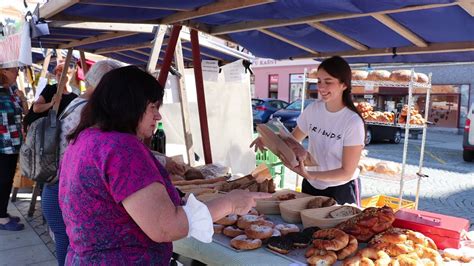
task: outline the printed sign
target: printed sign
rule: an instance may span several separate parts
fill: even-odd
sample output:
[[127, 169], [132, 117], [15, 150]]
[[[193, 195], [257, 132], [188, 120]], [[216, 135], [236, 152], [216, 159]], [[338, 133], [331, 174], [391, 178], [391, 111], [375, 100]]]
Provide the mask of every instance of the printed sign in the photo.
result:
[[18, 67], [32, 64], [31, 44], [29, 28], [29, 25], [21, 21], [17, 21], [14, 23], [10, 23], [4, 26], [3, 30], [4, 36], [0, 35], [0, 68]]
[[203, 80], [207, 81], [211, 81], [216, 82], [218, 78], [219, 70], [218, 61], [216, 60], [202, 60], [202, 66]]

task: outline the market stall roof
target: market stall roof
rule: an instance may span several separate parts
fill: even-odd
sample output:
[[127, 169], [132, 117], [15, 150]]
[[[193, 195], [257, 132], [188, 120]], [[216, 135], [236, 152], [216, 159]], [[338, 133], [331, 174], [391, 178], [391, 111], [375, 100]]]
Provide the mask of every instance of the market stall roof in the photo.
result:
[[[155, 35], [156, 25], [142, 25], [140, 28], [134, 25], [119, 23], [92, 23], [64, 23], [52, 22], [50, 25], [50, 34], [37, 38], [32, 38], [32, 47], [57, 48], [63, 49], [72, 48], [116, 59], [130, 64], [139, 65], [146, 65], [151, 53], [151, 49]], [[228, 47], [221, 43], [215, 41], [214, 39], [201, 37], [201, 59], [218, 60], [224, 63], [231, 62], [239, 59], [252, 60], [253, 56]], [[192, 62], [192, 57], [191, 50], [190, 35], [188, 31], [184, 30], [180, 34], [183, 44], [183, 53], [185, 62]], [[163, 57], [166, 46], [167, 39], [165, 39], [159, 61]], [[118, 30], [113, 27], [120, 27]]]
[[[255, 0], [244, 0], [240, 1], [228, 0], [217, 1], [207, 0], [164, 0], [160, 1], [150, 0], [131, 1], [125, 0], [49, 0], [40, 11], [41, 16], [56, 21], [121, 22], [163, 24], [182, 24], [231, 41], [243, 46], [257, 56], [277, 59], [296, 58], [312, 58], [319, 59], [334, 55], [344, 56], [352, 62], [427, 62], [474, 61], [474, 0], [407, 0], [403, 1], [383, 0], [374, 1], [368, 0], [293, 0], [289, 1]], [[128, 56], [142, 58], [140, 53], [132, 52]], [[141, 34], [131, 38], [145, 38]]]

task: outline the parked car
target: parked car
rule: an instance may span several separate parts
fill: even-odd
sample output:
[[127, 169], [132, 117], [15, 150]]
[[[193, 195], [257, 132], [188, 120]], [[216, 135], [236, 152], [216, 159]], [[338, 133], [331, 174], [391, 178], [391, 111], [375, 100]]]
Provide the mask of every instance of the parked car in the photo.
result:
[[264, 123], [268, 122], [269, 117], [274, 113], [279, 110], [288, 106], [289, 103], [281, 100], [270, 98], [265, 98], [261, 99], [252, 99], [253, 120], [254, 126], [257, 124]]
[[464, 132], [463, 137], [463, 157], [464, 161], [468, 162], [472, 162], [474, 158], [474, 131], [470, 127], [471, 122], [474, 118], [474, 104], [472, 104], [467, 115]]
[[[300, 114], [301, 110], [301, 100], [296, 100], [289, 105], [284, 109], [278, 111], [274, 113], [271, 117], [272, 118], [279, 119], [288, 130], [291, 131], [296, 127], [296, 121]], [[305, 99], [304, 104], [304, 108], [306, 108], [310, 103], [314, 102], [314, 99]]]

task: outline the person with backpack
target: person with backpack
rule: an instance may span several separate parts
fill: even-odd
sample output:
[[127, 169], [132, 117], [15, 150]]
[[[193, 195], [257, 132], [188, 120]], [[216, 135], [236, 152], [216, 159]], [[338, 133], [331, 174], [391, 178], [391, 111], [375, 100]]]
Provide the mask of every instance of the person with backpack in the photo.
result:
[[[47, 85], [43, 90], [38, 98], [33, 104], [30, 109], [30, 110], [23, 120], [24, 128], [26, 132], [28, 128], [33, 122], [42, 117], [47, 117], [49, 110], [53, 107], [57, 100], [56, 92], [58, 84], [54, 84], [52, 85]], [[73, 100], [79, 96], [74, 93], [68, 91], [67, 86], [68, 81], [66, 81], [62, 89], [62, 94], [57, 114], [59, 116], [71, 102]], [[53, 71], [55, 75], [57, 81], [59, 82], [62, 72], [64, 68], [64, 63], [60, 63], [55, 67]]]
[[26, 113], [28, 108], [25, 96], [15, 85], [16, 79], [18, 75], [18, 67], [0, 69], [0, 111], [1, 115], [0, 124], [0, 211], [0, 230], [18, 231], [24, 229], [24, 224], [20, 223], [20, 218], [15, 216], [11, 216], [7, 213], [8, 203], [12, 187], [17, 164], [20, 147], [22, 143], [22, 127], [21, 123], [22, 115]]
[[[64, 112], [59, 117], [61, 126], [61, 130], [59, 136], [59, 160], [61, 160], [68, 143], [65, 137], [78, 125], [81, 116], [81, 112], [103, 75], [112, 70], [123, 66], [119, 62], [111, 60], [103, 60], [95, 63], [86, 74], [85, 78], [85, 82], [87, 90], [80, 96], [72, 100], [67, 107], [64, 108]], [[58, 200], [59, 188], [59, 184], [56, 178], [56, 182], [44, 184], [42, 194], [42, 206], [43, 214], [54, 235], [57, 261], [59, 266], [64, 265], [69, 243], [69, 239], [67, 235], [65, 226]]]

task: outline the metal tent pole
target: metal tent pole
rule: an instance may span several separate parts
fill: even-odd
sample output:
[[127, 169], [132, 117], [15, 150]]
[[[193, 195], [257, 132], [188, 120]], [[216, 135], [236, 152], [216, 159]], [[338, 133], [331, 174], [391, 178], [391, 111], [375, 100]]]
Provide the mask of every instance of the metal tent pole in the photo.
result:
[[[301, 99], [301, 111], [300, 116], [303, 112], [304, 108], [305, 95], [306, 93], [307, 81], [307, 68], [304, 68], [303, 83]], [[299, 182], [299, 176], [300, 175], [296, 174], [296, 179], [295, 190], [297, 190]]]
[[407, 116], [405, 126], [405, 130], [404, 145], [403, 152], [402, 165], [400, 179], [399, 203], [399, 208], [403, 207], [402, 206], [403, 194], [404, 182], [404, 178], [406, 165], [406, 161], [408, 145], [408, 141], [410, 125], [411, 116], [412, 94], [413, 89], [414, 69], [411, 70], [411, 75], [409, 85], [408, 106], [407, 112]]
[[426, 139], [427, 124], [429, 113], [429, 105], [431, 90], [431, 81], [432, 73], [430, 73], [429, 76], [429, 86], [426, 90], [425, 111], [424, 120], [425, 122], [423, 126], [422, 137], [421, 147], [420, 152], [419, 167], [417, 175], [418, 177], [416, 193], [415, 204], [415, 209], [418, 209], [419, 199], [419, 194], [421, 182], [422, 177], [428, 177], [422, 173], [423, 164], [424, 158], [424, 154]]

